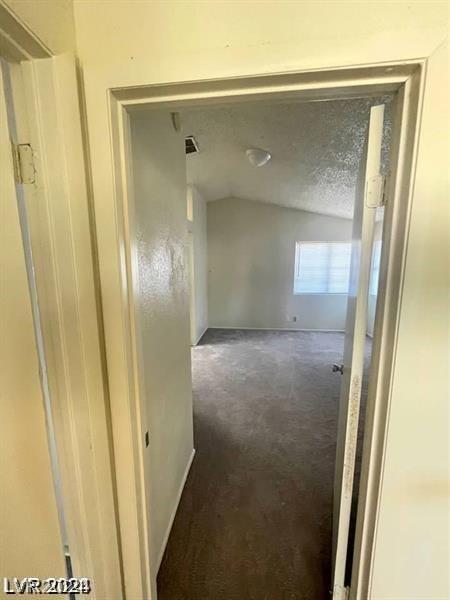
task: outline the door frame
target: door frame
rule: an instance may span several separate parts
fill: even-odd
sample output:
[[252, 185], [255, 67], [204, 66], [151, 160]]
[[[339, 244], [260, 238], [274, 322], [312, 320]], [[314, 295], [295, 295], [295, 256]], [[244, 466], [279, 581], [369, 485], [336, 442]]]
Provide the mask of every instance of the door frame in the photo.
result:
[[[115, 462], [124, 572], [127, 580], [133, 582], [131, 597], [156, 598], [156, 573], [151, 573], [148, 558], [149, 525], [146, 516], [149, 483], [143, 467], [144, 445], [141, 424], [144, 418], [143, 383], [133, 290], [136, 279], [136, 260], [132, 248], [132, 205], [133, 201], [130, 156], [129, 115], [131, 111], [166, 108], [173, 112], [185, 107], [260, 100], [284, 100], [313, 101], [373, 96], [396, 91], [397, 98], [392, 141], [391, 168], [383, 228], [383, 242], [373, 346], [372, 368], [368, 395], [363, 456], [350, 596], [354, 600], [366, 600], [370, 595], [372, 559], [376, 534], [390, 402], [412, 197], [426, 66], [426, 59], [359, 66], [278, 73], [267, 75], [112, 88], [107, 90], [111, 165], [112, 180], [102, 192], [102, 200], [94, 197], [97, 208], [97, 229], [107, 355], [110, 368], [108, 374], [111, 403]], [[106, 170], [98, 176], [105, 182]], [[105, 189], [110, 198], [105, 202]]]
[[[29, 138], [17, 140], [32, 145], [36, 172], [34, 201], [27, 203], [27, 215], [45, 357], [50, 395], [51, 415], [54, 425], [56, 451], [61, 482], [62, 502], [73, 575], [91, 579], [92, 598], [118, 598], [124, 595], [119, 545], [108, 397], [99, 294], [92, 237], [92, 218], [89, 212], [89, 187], [80, 108], [76, 60], [70, 53], [55, 55], [16, 13], [0, 0], [0, 54], [14, 65], [13, 102], [21, 102], [19, 114], [27, 117]], [[21, 93], [15, 97], [15, 81]]]

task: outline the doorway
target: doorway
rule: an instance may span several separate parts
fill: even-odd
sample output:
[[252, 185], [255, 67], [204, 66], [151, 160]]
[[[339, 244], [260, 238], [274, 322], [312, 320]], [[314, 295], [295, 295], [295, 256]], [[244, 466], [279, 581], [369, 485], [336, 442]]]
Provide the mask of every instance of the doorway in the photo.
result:
[[[132, 240], [131, 248], [132, 250], [129, 255], [124, 255], [127, 260], [125, 267], [127, 274], [136, 284], [136, 266], [138, 262], [135, 252], [137, 246], [132, 238], [133, 228], [130, 228], [130, 224], [134, 226], [134, 220], [135, 216], [131, 210], [131, 206], [130, 202], [133, 195], [136, 191], [130, 184], [132, 180], [133, 170], [128, 162], [125, 166], [125, 170], [119, 170], [114, 174], [117, 176], [116, 199], [122, 198], [126, 211], [127, 221], [121, 224], [125, 228], [118, 233], [124, 234], [126, 239]], [[129, 156], [129, 153], [124, 155], [123, 150], [130, 147], [130, 138], [127, 127], [128, 120], [134, 111], [130, 109], [130, 105], [136, 102], [136, 91], [125, 90], [114, 93], [113, 98], [112, 112], [113, 118], [113, 136], [116, 141], [118, 153], [116, 157], [118, 160], [122, 160], [124, 156]], [[160, 221], [158, 216], [154, 222], [159, 222], [162, 226], [160, 230], [165, 235], [161, 238], [162, 244], [159, 245], [159, 249], [163, 248], [165, 253], [167, 252], [165, 256], [157, 255], [158, 260], [155, 261], [154, 266], [159, 265], [160, 268], [159, 275], [163, 276], [162, 287], [157, 290], [159, 291], [163, 289], [169, 290], [168, 283], [170, 275], [175, 275], [177, 279], [183, 269], [178, 270], [176, 269], [166, 268], [172, 263], [179, 265], [180, 255], [178, 243], [172, 244], [178, 241], [171, 234], [165, 223]], [[189, 434], [185, 437], [188, 441], [183, 451], [175, 458], [179, 460], [178, 469], [178, 484], [182, 485], [173, 485], [172, 490], [175, 501], [166, 506], [167, 515], [171, 517], [168, 520], [170, 525], [176, 511], [177, 499], [181, 493], [182, 488], [184, 483], [184, 479], [188, 471], [192, 455], [189, 451]], [[172, 122], [174, 133], [178, 132], [176, 124], [177, 120], [176, 114], [181, 107], [181, 103], [185, 105], [193, 102], [186, 98], [181, 99], [176, 93], [173, 97], [173, 102], [168, 101], [166, 95], [165, 100], [157, 100], [165, 93], [163, 89], [158, 89], [158, 93], [155, 100], [156, 104], [147, 100], [146, 107], [141, 103], [139, 107], [135, 106], [138, 112], [149, 109], [149, 112], [153, 112], [154, 118], [157, 111], [162, 105], [158, 106], [158, 102], [168, 102], [167, 106], [171, 109], [168, 114]], [[170, 135], [163, 139], [154, 134], [158, 131], [158, 125], [152, 129], [150, 137], [147, 134], [147, 139], [150, 139], [157, 149], [159, 157], [156, 161], [154, 165], [147, 165], [146, 172], [146, 177], [148, 177], [151, 170], [156, 167], [156, 172], [152, 173], [158, 177], [168, 171], [167, 165], [164, 164], [164, 160], [160, 158], [162, 154], [168, 147]], [[149, 424], [146, 412], [149, 407], [140, 402], [138, 405], [139, 415], [139, 422], [131, 421], [133, 429], [137, 427], [136, 434], [136, 441], [142, 440], [142, 442], [149, 440], [151, 445], [152, 431], [144, 431]], [[183, 182], [177, 165], [172, 165], [172, 171], [175, 170], [177, 178], [180, 175], [175, 184], [169, 188], [163, 190], [164, 194], [158, 194], [160, 203], [168, 200], [170, 196], [181, 184], [181, 188], [185, 188], [185, 182]], [[398, 129], [396, 131], [394, 137], [394, 149], [393, 156], [398, 158], [397, 154], [400, 140], [405, 133], [404, 127], [411, 124], [407, 120], [400, 123], [397, 119], [396, 121]], [[138, 366], [141, 362], [142, 356], [138, 357], [137, 370], [135, 372], [135, 381], [139, 387], [139, 398], [146, 391], [145, 388], [146, 383], [140, 375], [142, 367]], [[179, 302], [179, 296], [176, 291], [180, 287], [187, 284], [180, 279], [176, 282], [175, 293], [169, 298], [170, 302], [163, 301], [165, 310], [170, 310], [174, 302]], [[399, 108], [399, 113], [404, 115], [405, 107], [407, 107], [407, 115], [413, 116], [415, 112], [409, 113], [412, 107], [407, 103], [405, 104], [404, 90], [401, 90]], [[395, 209], [400, 207], [398, 204], [393, 203], [388, 206], [388, 228], [385, 224], [385, 230], [389, 231], [392, 226], [392, 218], [395, 213]], [[151, 573], [155, 573], [155, 570], [159, 564], [158, 556], [153, 555], [153, 561], [150, 561], [149, 577], [152, 588], [155, 582]], [[141, 489], [145, 490], [146, 486], [145, 478], [149, 472], [145, 467], [150, 458], [143, 448], [143, 461], [144, 470], [140, 485], [145, 486]], [[130, 314], [132, 327], [136, 325], [138, 320], [133, 317], [136, 313], [135, 309], [136, 299], [128, 295], [129, 306], [133, 312]], [[164, 528], [160, 528], [159, 533], [159, 539], [165, 540], [168, 535], [167, 527], [164, 533]], [[379, 347], [376, 343], [374, 352], [376, 365], [379, 360]], [[360, 559], [362, 550], [361, 541], [358, 541], [359, 546], [357, 554], [355, 551], [356, 560]], [[390, 192], [391, 193], [396, 190], [400, 192], [402, 188], [398, 184], [398, 180], [394, 177], [396, 184]], [[392, 246], [396, 246], [399, 238], [395, 238], [395, 243], [390, 239], [388, 245], [392, 250]], [[119, 471], [124, 464], [124, 456], [122, 456], [118, 462]], [[378, 380], [376, 385], [371, 385], [375, 392], [384, 376], [384, 373], [382, 378]], [[185, 196], [182, 203], [183, 207], [183, 220], [185, 226]], [[189, 339], [189, 329], [188, 327], [184, 329], [183, 335]], [[154, 332], [154, 339], [158, 339], [160, 335], [157, 328]], [[150, 516], [148, 509], [150, 502], [142, 509]], [[373, 457], [372, 452], [364, 454], [369, 457], [369, 464]], [[175, 452], [174, 448], [170, 446], [170, 453], [174, 456]], [[377, 322], [383, 322], [383, 317], [377, 316]], [[179, 357], [178, 353], [174, 356], [175, 364]], [[173, 432], [174, 428], [168, 426], [167, 431]], [[148, 236], [144, 236], [144, 243], [148, 243]], [[390, 251], [386, 250], [384, 252], [385, 257], [389, 255]], [[398, 162], [394, 162], [393, 171], [395, 171]], [[193, 93], [195, 98], [195, 92], [189, 88], [189, 94]], [[170, 386], [176, 385], [176, 382], [170, 381]], [[381, 270], [385, 269], [382, 258], [382, 266]], [[122, 175], [126, 175], [126, 180], [122, 179]], [[362, 523], [365, 528], [369, 523]], [[141, 89], [138, 93], [145, 95]], [[365, 489], [363, 494], [367, 495], [367, 489]], [[128, 105], [127, 113], [124, 107], [127, 105]], [[386, 270], [382, 280], [386, 278]], [[139, 326], [135, 331], [139, 334]], [[123, 141], [125, 145], [121, 146], [121, 140]], [[148, 529], [152, 529], [151, 522]], [[178, 220], [176, 227], [180, 226]], [[148, 90], [146, 94], [152, 94]], [[378, 339], [375, 333], [375, 341]], [[117, 115], [118, 121], [114, 120]], [[385, 310], [383, 306], [381, 313]], [[387, 359], [385, 354], [383, 360]], [[166, 91], [170, 96], [170, 91]], [[371, 469], [374, 465], [369, 465]], [[121, 196], [122, 191], [125, 195]], [[320, 95], [318, 93], [316, 100]], [[146, 137], [144, 132], [143, 138]], [[383, 298], [384, 291], [381, 295]], [[172, 480], [172, 484], [176, 483]], [[407, 126], [406, 131], [409, 131]], [[378, 302], [379, 307], [381, 302]], [[185, 303], [186, 307], [189, 304]], [[178, 332], [182, 331], [179, 328]]]
[[[318, 103], [261, 103], [186, 110], [179, 112], [183, 129], [196, 143], [197, 153], [187, 147], [188, 215], [194, 189], [194, 205], [207, 207], [206, 243], [209, 329], [193, 352], [194, 428], [196, 456], [159, 574], [160, 597], [214, 597], [220, 592], [232, 597], [244, 589], [247, 597], [261, 597], [262, 589], [271, 597], [324, 597], [330, 589], [332, 492], [339, 402], [340, 375], [332, 372], [333, 363], [342, 363], [352, 231], [352, 217], [357, 173], [371, 106], [384, 102], [385, 113], [381, 172], [387, 174], [393, 97]], [[370, 310], [368, 315], [365, 370], [349, 546], [353, 546], [371, 346], [377, 287], [378, 260], [372, 260]], [[270, 150], [272, 163], [258, 169], [247, 161], [245, 149], [249, 143]], [[381, 239], [383, 207], [377, 210], [375, 239]], [[351, 576], [351, 555], [347, 562], [347, 585]]]
[[[355, 203], [366, 203], [357, 186], [374, 105], [386, 111], [377, 150], [380, 173], [387, 172], [393, 96], [318, 102], [248, 103], [179, 110], [140, 110], [130, 115], [131, 170], [133, 179], [135, 255], [139, 302], [137, 312], [142, 359], [145, 363], [145, 428], [149, 433], [146, 457], [151, 493], [147, 517], [152, 528], [151, 563], [159, 572], [160, 598], [233, 597], [244, 591], [247, 597], [323, 597], [331, 588], [332, 548], [333, 477], [338, 431], [340, 380], [331, 367], [343, 360], [355, 223], [352, 219]], [[199, 277], [207, 280], [203, 301], [207, 307], [208, 329], [193, 352], [194, 442], [192, 436], [192, 411], [187, 367], [189, 339], [196, 346], [197, 305], [203, 293], [196, 287]], [[248, 161], [249, 146], [269, 149], [269, 165], [259, 168]], [[187, 311], [187, 287], [190, 291], [190, 332]], [[189, 477], [193, 444], [197, 452]], [[382, 222], [378, 219], [376, 227], [381, 238]], [[196, 253], [197, 236], [204, 242]]]

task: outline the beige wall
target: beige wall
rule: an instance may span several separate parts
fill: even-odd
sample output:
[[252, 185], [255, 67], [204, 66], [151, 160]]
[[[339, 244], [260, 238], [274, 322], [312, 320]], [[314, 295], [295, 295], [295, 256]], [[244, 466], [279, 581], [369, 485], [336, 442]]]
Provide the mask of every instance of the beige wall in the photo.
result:
[[[149, 500], [150, 557], [152, 566], [157, 567], [163, 550], [193, 447], [189, 322], [189, 286], [185, 250], [187, 230], [186, 223], [186, 182], [184, 138], [173, 130], [168, 112], [154, 111], [148, 115], [135, 116], [131, 120], [131, 135], [135, 214], [135, 244], [138, 266], [138, 277], [135, 294], [141, 349], [141, 360], [145, 381], [145, 404], [146, 420], [142, 427], [148, 430], [150, 443], [146, 451], [146, 464], [150, 481]], [[170, 174], [165, 168], [170, 163]]]
[[[248, 1], [235, 0], [195, 1], [176, 0], [169, 2], [158, 0], [128, 3], [121, 0], [108, 0], [107, 11], [104, 3], [97, 0], [74, 0], [79, 53], [82, 60], [109, 70], [120, 65], [121, 71], [116, 71], [117, 80], [141, 78], [143, 68], [153, 78], [164, 80], [183, 79], [176, 74], [185, 71], [187, 81], [192, 73], [215, 70], [218, 77], [240, 73], [273, 72], [282, 70], [311, 68], [428, 56], [447, 33], [447, 3], [422, 1], [406, 3], [391, 1], [387, 8], [376, 0], [356, 2], [328, 0], [318, 3], [314, 0], [300, 0], [294, 3], [288, 0]], [[124, 72], [126, 65], [129, 69], [128, 75]]]
[[192, 329], [191, 340], [192, 345], [196, 345], [206, 330], [208, 326], [207, 265], [207, 210], [205, 201], [194, 185], [189, 186], [189, 193], [192, 194], [193, 218], [192, 223], [188, 223], [192, 236], [193, 251], [192, 256], [193, 260], [191, 282], [191, 325]]
[[231, 327], [345, 330], [347, 299], [346, 295], [293, 295], [293, 283], [296, 241], [351, 241], [352, 220], [330, 217], [293, 209], [233, 198], [207, 203], [208, 229], [208, 275], [209, 327]]
[[[288, 1], [242, 2], [133, 2], [110, 1], [106, 4], [92, 0], [75, 0], [75, 14], [79, 54], [83, 64], [101, 258], [104, 265], [104, 285], [114, 287], [118, 260], [107, 241], [113, 238], [112, 167], [106, 90], [112, 87], [217, 78], [414, 59], [434, 55], [428, 74], [406, 265], [406, 279], [403, 291], [388, 435], [372, 574], [373, 582], [372, 599], [413, 598], [424, 600], [447, 597], [448, 544], [446, 511], [448, 394], [447, 372], [448, 342], [444, 325], [447, 313], [445, 286], [448, 276], [444, 212], [448, 185], [444, 177], [448, 170], [447, 147], [442, 137], [448, 131], [449, 105], [441, 79], [448, 74], [446, 49], [434, 54], [448, 34], [448, 2], [344, 2]], [[112, 323], [114, 302], [105, 300], [106, 320]]]
[[52, 53], [57, 54], [65, 52], [74, 51], [75, 47], [75, 27], [73, 9], [73, 0], [2, 0], [28, 27]]

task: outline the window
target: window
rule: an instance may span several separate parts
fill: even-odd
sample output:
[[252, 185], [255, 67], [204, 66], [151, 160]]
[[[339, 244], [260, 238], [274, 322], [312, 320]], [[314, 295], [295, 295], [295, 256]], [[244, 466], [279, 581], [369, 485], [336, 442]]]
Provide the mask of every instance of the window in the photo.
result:
[[186, 215], [188, 221], [193, 222], [194, 217], [193, 214], [193, 193], [192, 189], [188, 186], [187, 193], [187, 211]]
[[379, 240], [374, 242], [373, 249], [371, 269], [370, 284], [369, 291], [370, 295], [376, 296], [378, 291], [379, 271], [380, 267], [381, 249], [381, 240]]
[[296, 242], [295, 254], [294, 294], [348, 294], [351, 253], [351, 242]]

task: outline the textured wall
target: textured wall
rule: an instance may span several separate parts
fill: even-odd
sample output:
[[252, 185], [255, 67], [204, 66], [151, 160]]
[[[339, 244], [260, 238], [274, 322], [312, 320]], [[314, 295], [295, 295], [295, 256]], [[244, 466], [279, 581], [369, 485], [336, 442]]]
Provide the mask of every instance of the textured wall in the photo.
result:
[[136, 248], [138, 263], [137, 302], [142, 358], [145, 380], [147, 424], [142, 425], [150, 431], [150, 441], [146, 458], [150, 476], [149, 518], [151, 541], [151, 565], [157, 565], [193, 446], [189, 324], [189, 294], [185, 252], [186, 232], [186, 196], [184, 139], [173, 130], [168, 113], [154, 112], [142, 119], [137, 116], [131, 119], [133, 170], [135, 189]]
[[334, 329], [343, 330], [345, 326], [347, 297], [339, 295], [293, 295], [293, 282], [296, 241], [350, 241], [352, 222], [346, 219], [324, 216], [288, 208], [232, 198], [207, 203], [208, 221], [208, 272], [209, 327], [222, 327], [288, 328], [297, 329]]

